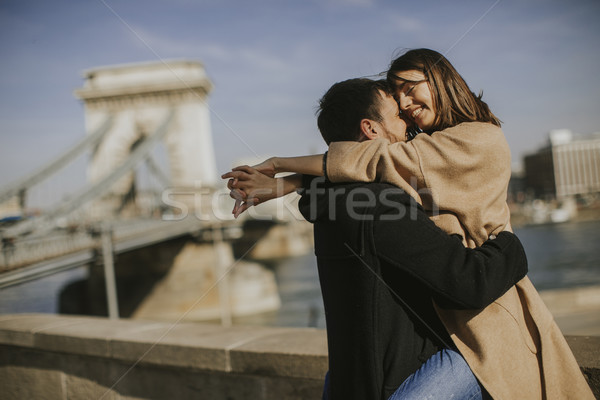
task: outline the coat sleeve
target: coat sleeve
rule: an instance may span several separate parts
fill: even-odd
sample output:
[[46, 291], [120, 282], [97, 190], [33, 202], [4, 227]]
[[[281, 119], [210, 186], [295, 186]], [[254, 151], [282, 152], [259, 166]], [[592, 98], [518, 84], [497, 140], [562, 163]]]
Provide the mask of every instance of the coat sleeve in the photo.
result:
[[[507, 232], [500, 233], [496, 239], [487, 241], [480, 247], [473, 249], [465, 248], [460, 238], [456, 235], [447, 235], [431, 222], [422, 210], [412, 210], [402, 218], [385, 218], [398, 211], [391, 208], [378, 215], [383, 216], [372, 221], [372, 241], [377, 257], [381, 260], [421, 281], [432, 290], [433, 296], [440, 304], [446, 304], [452, 308], [480, 309], [490, 304], [526, 275], [527, 271], [527, 260], [522, 244], [514, 234]], [[387, 282], [393, 290], [395, 282]]]
[[333, 183], [348, 182], [381, 182], [388, 183], [403, 189], [420, 204], [424, 204], [419, 189], [425, 186], [418, 153], [411, 143], [403, 142], [390, 143], [387, 139], [376, 139], [362, 142], [334, 142], [330, 144], [325, 167], [328, 179]]
[[332, 142], [329, 147], [326, 166], [328, 179], [332, 182], [371, 182], [380, 181], [402, 187], [407, 184], [415, 186], [423, 184], [423, 176], [417, 151], [411, 143], [407, 142], [390, 143], [387, 139], [377, 139], [361, 142]]
[[490, 234], [505, 230], [510, 216], [506, 204], [507, 187], [510, 176], [510, 151], [501, 129], [491, 124], [473, 122], [461, 124], [429, 135], [420, 134], [410, 142], [390, 143], [386, 138], [361, 142], [335, 142], [330, 144], [326, 166], [329, 179], [333, 182], [361, 181], [366, 182], [379, 181], [389, 183], [402, 188], [434, 215], [442, 211], [454, 214], [462, 226], [459, 232], [455, 222], [448, 227], [441, 225], [446, 232], [465, 234], [477, 244], [483, 243]]

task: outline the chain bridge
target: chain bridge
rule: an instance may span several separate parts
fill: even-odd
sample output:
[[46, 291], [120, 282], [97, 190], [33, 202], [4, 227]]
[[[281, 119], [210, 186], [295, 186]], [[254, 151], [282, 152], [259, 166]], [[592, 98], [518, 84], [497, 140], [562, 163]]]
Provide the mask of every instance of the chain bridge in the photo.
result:
[[[182, 60], [165, 62], [130, 64], [95, 68], [84, 72], [85, 84], [74, 93], [84, 104], [86, 133], [80, 141], [50, 162], [0, 190], [0, 205], [13, 212], [4, 214], [0, 227], [0, 288], [21, 283], [54, 273], [100, 261], [104, 266], [109, 315], [118, 316], [113, 256], [157, 245], [176, 238], [189, 237], [198, 242], [210, 243], [219, 255], [216, 260], [223, 272], [234, 261], [231, 250], [226, 243], [241, 236], [241, 222], [230, 219], [225, 209], [231, 207], [231, 199], [217, 195], [221, 189], [214, 156], [208, 100], [212, 85], [201, 62]], [[46, 209], [38, 215], [27, 215], [27, 193], [35, 186], [58, 174], [75, 159], [85, 153], [91, 155], [87, 170], [88, 183], [65, 200]], [[136, 172], [143, 164], [163, 186], [152, 195], [139, 192], [136, 185]], [[165, 172], [152, 154], [159, 142], [166, 148], [169, 173]]]

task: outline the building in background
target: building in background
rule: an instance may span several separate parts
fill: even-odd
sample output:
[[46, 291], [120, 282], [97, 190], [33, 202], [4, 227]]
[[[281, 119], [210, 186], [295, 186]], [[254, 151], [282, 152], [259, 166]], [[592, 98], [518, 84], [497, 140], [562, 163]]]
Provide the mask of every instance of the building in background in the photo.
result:
[[550, 131], [548, 145], [537, 152], [526, 156], [524, 162], [525, 186], [532, 191], [535, 198], [553, 198], [559, 200], [576, 196], [583, 196], [600, 192], [600, 132], [586, 137], [576, 138], [570, 130], [562, 129]]

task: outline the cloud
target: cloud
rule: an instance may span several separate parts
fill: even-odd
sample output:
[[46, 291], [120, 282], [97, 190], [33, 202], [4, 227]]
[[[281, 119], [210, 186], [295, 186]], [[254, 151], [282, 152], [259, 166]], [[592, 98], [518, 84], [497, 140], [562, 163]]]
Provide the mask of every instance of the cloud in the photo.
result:
[[149, 47], [151, 51], [160, 57], [184, 57], [201, 58], [201, 61], [210, 62], [215, 65], [219, 63], [234, 63], [242, 68], [247, 68], [259, 71], [270, 72], [287, 69], [289, 65], [277, 50], [273, 51], [256, 46], [244, 46], [236, 47], [230, 45], [226, 46], [215, 42], [203, 42], [196, 39], [191, 40], [171, 37], [167, 35], [154, 32], [138, 26], [131, 26], [137, 35], [132, 34], [130, 40], [134, 42], [136, 46]]
[[425, 27], [425, 25], [420, 19], [403, 14], [395, 13], [390, 13], [387, 18], [390, 24], [395, 27], [396, 30], [402, 32], [409, 32], [413, 33], [415, 32], [422, 31]]
[[266, 52], [262, 49], [250, 48], [244, 48], [239, 53], [242, 63], [249, 65], [254, 69], [262, 70], [266, 72], [280, 70], [285, 70], [289, 65], [280, 57], [272, 53]]

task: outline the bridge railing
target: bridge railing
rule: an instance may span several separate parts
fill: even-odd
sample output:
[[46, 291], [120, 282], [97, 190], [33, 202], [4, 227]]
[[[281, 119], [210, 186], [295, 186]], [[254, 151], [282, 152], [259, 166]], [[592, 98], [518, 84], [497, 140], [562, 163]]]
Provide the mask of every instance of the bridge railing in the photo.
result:
[[56, 232], [51, 235], [35, 238], [26, 237], [10, 238], [3, 238], [0, 254], [0, 273], [8, 271], [37, 262], [70, 254], [87, 249], [92, 249], [98, 246], [98, 239], [91, 236], [85, 232]]
[[44, 236], [3, 237], [0, 246], [0, 288], [10, 286], [102, 260], [103, 245], [101, 239], [102, 232], [110, 231], [112, 252], [118, 254], [188, 235], [200, 240], [207, 241], [213, 240], [213, 233], [215, 229], [222, 231], [222, 237], [226, 240], [238, 239], [242, 233], [240, 221], [206, 221], [189, 217], [181, 220], [167, 221], [160, 219], [133, 219], [114, 221], [105, 221], [99, 224], [84, 224], [69, 229], [55, 230]]

